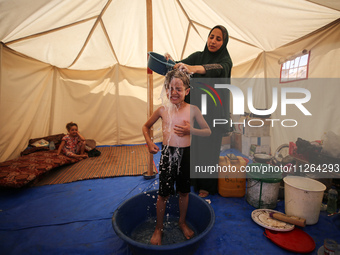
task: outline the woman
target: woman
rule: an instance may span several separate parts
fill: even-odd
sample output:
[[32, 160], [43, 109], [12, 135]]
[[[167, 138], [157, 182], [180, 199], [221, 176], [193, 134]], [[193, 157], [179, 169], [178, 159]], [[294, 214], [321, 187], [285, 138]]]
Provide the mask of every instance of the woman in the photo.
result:
[[[232, 61], [229, 54], [228, 50], [226, 48], [229, 38], [227, 30], [224, 26], [218, 25], [210, 30], [208, 37], [206, 45], [204, 51], [200, 52], [196, 52], [192, 54], [175, 65], [174, 68], [186, 69], [185, 72], [192, 73], [194, 78], [204, 77], [205, 78], [230, 78], [231, 71], [232, 67]], [[164, 57], [168, 60], [171, 57], [167, 52]]]
[[[202, 84], [197, 78], [224, 78], [222, 82], [225, 84], [230, 84], [229, 80], [232, 66], [232, 61], [226, 47], [229, 38], [227, 30], [224, 26], [216, 25], [209, 33], [206, 45], [204, 51], [191, 54], [190, 56], [175, 64], [174, 68], [178, 68], [189, 73], [193, 74], [191, 84], [190, 96], [185, 100], [201, 108], [201, 95], [206, 93], [196, 85], [202, 85], [205, 90], [214, 86], [214, 84], [206, 85], [206, 79], [202, 80]], [[215, 103], [211, 97], [207, 95], [207, 114], [204, 116], [211, 129], [212, 133], [210, 137], [201, 137], [193, 136], [192, 141], [192, 147], [194, 150], [191, 154], [191, 166], [215, 166], [218, 164], [222, 138], [229, 130], [227, 125], [218, 125], [213, 128], [213, 119], [230, 119], [230, 112], [229, 105], [230, 99], [229, 90], [225, 89], [215, 89], [221, 99], [223, 107], [216, 107]], [[199, 192], [199, 196], [204, 197], [217, 192], [217, 173], [212, 174], [208, 173], [203, 175], [196, 175], [192, 182], [196, 192]], [[169, 54], [165, 54], [166, 59], [172, 58]], [[210, 79], [213, 84], [218, 80]], [[222, 81], [218, 79], [219, 84]]]

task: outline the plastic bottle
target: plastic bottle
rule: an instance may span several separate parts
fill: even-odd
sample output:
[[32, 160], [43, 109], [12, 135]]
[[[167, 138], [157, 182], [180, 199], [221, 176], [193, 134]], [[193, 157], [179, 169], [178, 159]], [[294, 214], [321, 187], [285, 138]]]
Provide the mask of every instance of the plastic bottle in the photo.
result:
[[329, 213], [336, 213], [337, 211], [337, 205], [338, 193], [335, 187], [333, 186], [329, 189], [328, 194], [327, 211]]
[[55, 150], [55, 145], [53, 141], [52, 140], [49, 144], [49, 149], [51, 150]]

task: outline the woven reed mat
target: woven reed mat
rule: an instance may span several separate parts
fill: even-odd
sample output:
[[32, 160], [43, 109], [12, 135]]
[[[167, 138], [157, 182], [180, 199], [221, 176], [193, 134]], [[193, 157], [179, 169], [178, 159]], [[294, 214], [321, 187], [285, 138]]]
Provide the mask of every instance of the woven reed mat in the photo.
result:
[[[148, 170], [149, 153], [146, 145], [137, 145], [133, 146], [98, 147], [96, 148], [101, 152], [101, 156], [88, 158], [74, 164], [60, 167], [53, 170], [46, 174], [38, 181], [33, 185], [37, 186], [67, 183], [82, 180], [101, 178], [124, 176], [134, 176], [141, 175]], [[153, 167], [154, 171], [157, 171], [155, 165]]]

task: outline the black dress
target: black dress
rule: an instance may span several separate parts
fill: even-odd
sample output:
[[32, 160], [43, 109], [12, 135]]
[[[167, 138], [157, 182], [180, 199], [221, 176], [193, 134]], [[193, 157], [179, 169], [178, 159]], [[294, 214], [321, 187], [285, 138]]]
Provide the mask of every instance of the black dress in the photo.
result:
[[[180, 62], [190, 65], [202, 65], [206, 71], [206, 75], [194, 74], [191, 80], [191, 89], [189, 95], [185, 101], [201, 108], [202, 94], [206, 94], [207, 104], [207, 113], [203, 115], [213, 133], [208, 137], [193, 136], [191, 146], [191, 165], [192, 169], [198, 166], [203, 168], [218, 165], [222, 138], [229, 130], [229, 125], [218, 125], [213, 128], [213, 119], [223, 119], [230, 120], [230, 97], [229, 90], [225, 89], [214, 89], [214, 83], [219, 83], [230, 84], [230, 77], [232, 65], [232, 61], [226, 48], [228, 41], [228, 31], [222, 26], [216, 26], [210, 31], [209, 36], [213, 29], [218, 28], [223, 32], [223, 44], [219, 50], [215, 52], [210, 52], [206, 44], [204, 51], [191, 54], [188, 58], [184, 59]], [[217, 182], [217, 173], [192, 174], [192, 181], [195, 191], [205, 190], [214, 195], [218, 191]]]

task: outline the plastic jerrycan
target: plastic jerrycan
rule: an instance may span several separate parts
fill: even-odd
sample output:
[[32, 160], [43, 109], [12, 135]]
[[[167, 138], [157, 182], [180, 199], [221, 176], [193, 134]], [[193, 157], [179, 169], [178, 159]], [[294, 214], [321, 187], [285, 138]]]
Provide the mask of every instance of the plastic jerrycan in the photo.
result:
[[246, 160], [242, 157], [233, 155], [229, 158], [228, 156], [219, 156], [219, 164], [220, 170], [219, 168], [218, 183], [218, 192], [221, 196], [226, 197], [243, 197], [246, 192], [246, 172], [244, 168], [242, 173], [241, 170], [241, 166], [246, 166], [247, 164]]

